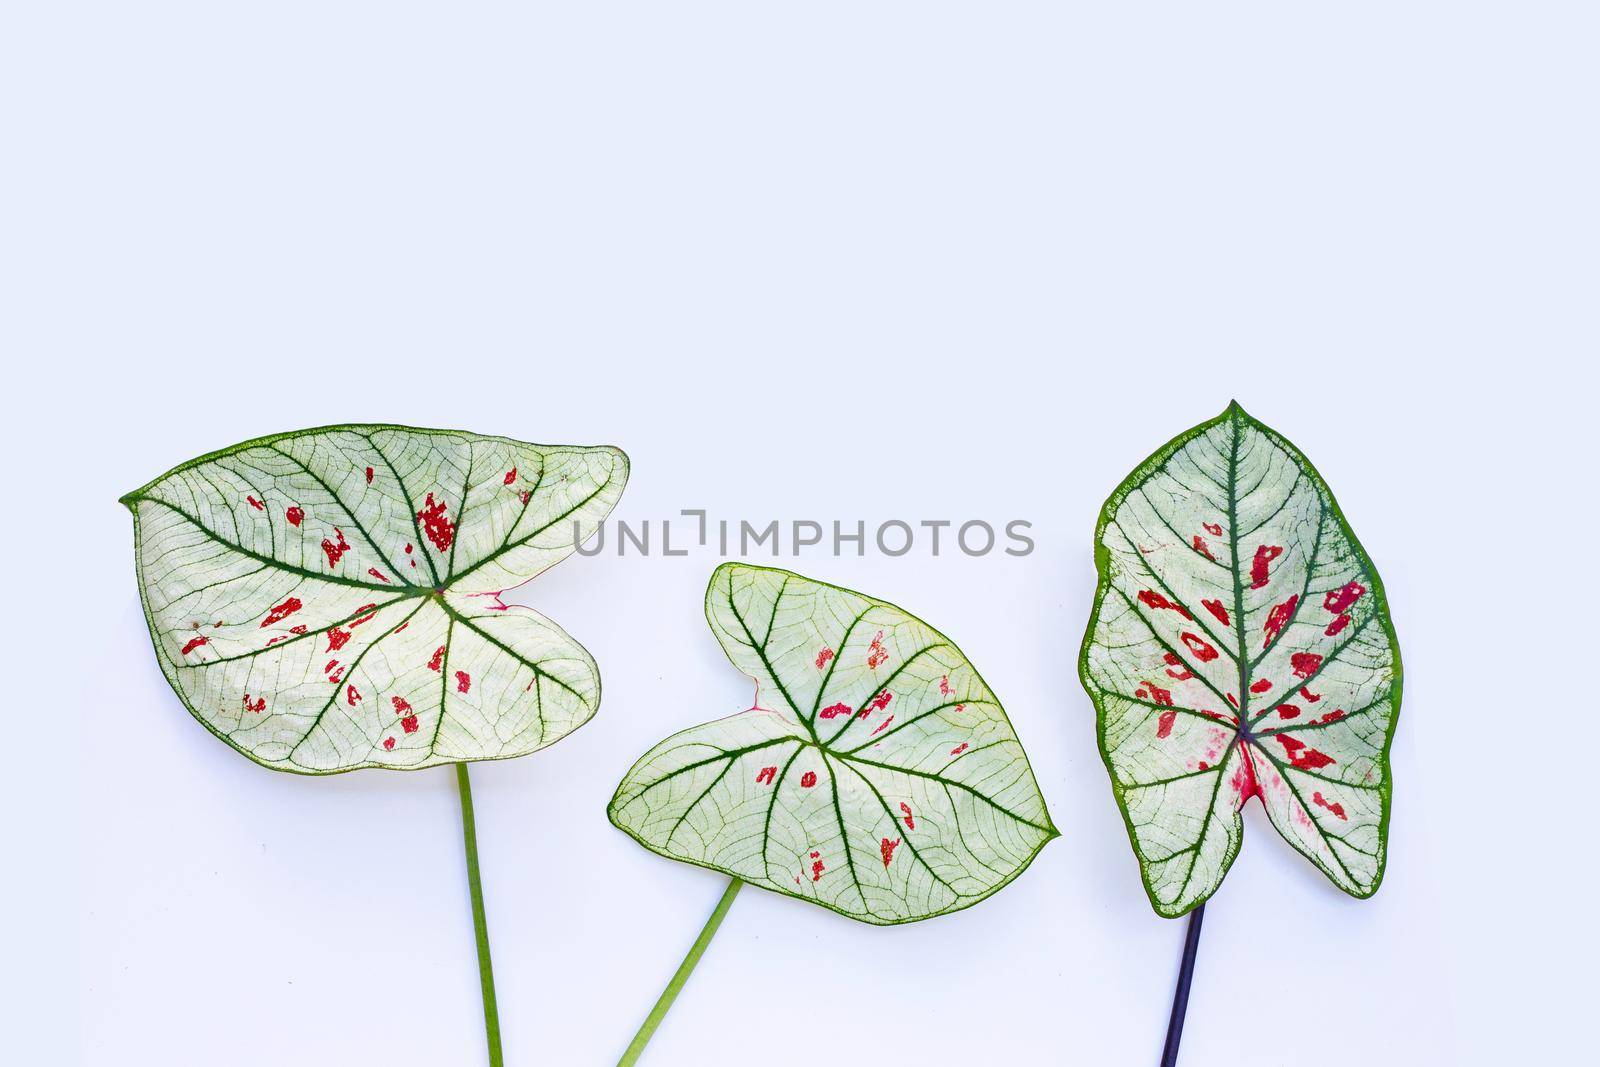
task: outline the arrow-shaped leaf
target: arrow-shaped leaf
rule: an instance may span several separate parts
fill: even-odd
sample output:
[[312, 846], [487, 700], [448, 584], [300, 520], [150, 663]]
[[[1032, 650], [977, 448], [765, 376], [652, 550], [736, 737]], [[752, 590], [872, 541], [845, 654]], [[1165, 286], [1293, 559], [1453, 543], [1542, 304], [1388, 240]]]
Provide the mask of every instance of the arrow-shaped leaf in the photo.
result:
[[1080, 662], [1081, 678], [1097, 708], [1100, 745], [1153, 906], [1163, 916], [1179, 916], [1206, 900], [1219, 886], [1241, 843], [1243, 804], [1258, 796], [1278, 831], [1342, 889], [1361, 898], [1376, 892], [1384, 870], [1391, 786], [1387, 754], [1400, 699], [1401, 665], [1381, 581], [1320, 476], [1294, 446], [1232, 404], [1222, 415], [1174, 439], [1138, 467], [1111, 495], [1098, 520], [1096, 557], [1100, 583]]
[[993, 692], [950, 639], [893, 605], [780, 570], [727, 563], [714, 573], [705, 598], [708, 621], [731, 661], [758, 682], [755, 708], [675, 734], [645, 755], [626, 775], [609, 807], [612, 822], [655, 853], [718, 870], [876, 925], [909, 922], [965, 908], [996, 892], [1021, 872], [1056, 833], [1020, 744]]
[[599, 674], [584, 648], [537, 611], [503, 605], [493, 594], [525, 582], [567, 556], [610, 513], [627, 480], [627, 458], [616, 448], [542, 446], [472, 434], [377, 425], [347, 425], [257, 439], [183, 464], [123, 499], [135, 515], [137, 578], [161, 669], [196, 719], [234, 748], [264, 766], [311, 774], [364, 767], [406, 768], [521, 755], [551, 744], [587, 721], [599, 703]]

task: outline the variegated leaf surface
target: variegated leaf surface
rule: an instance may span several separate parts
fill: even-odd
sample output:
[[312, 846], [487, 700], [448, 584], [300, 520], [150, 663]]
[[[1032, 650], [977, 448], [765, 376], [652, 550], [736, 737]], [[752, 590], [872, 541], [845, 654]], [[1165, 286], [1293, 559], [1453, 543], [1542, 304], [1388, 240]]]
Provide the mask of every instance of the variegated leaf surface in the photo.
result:
[[730, 660], [758, 683], [755, 707], [675, 734], [650, 751], [627, 773], [608, 809], [613, 823], [656, 853], [717, 870], [873, 924], [906, 923], [965, 908], [991, 895], [1021, 873], [1046, 842], [1057, 835], [1021, 746], [997, 698], [955, 644], [920, 620], [890, 604], [781, 570], [726, 563], [713, 574], [706, 596], [707, 619]]
[[551, 744], [587, 721], [598, 707], [599, 672], [586, 650], [550, 620], [530, 609], [502, 604], [496, 594], [527, 581], [567, 556], [610, 512], [627, 482], [627, 459], [617, 448], [544, 446], [466, 433], [377, 425], [345, 425], [261, 438], [187, 462], [122, 499], [134, 515], [138, 583], [158, 661], [172, 686], [197, 720], [238, 751], [269, 768], [306, 773], [331, 773], [366, 767], [404, 769], [521, 755]]
[[1179, 916], [1206, 900], [1218, 887], [1241, 845], [1243, 804], [1258, 797], [1275, 829], [1342, 889], [1361, 898], [1375, 893], [1383, 875], [1391, 791], [1388, 750], [1400, 702], [1401, 664], [1381, 580], [1321, 477], [1294, 445], [1235, 406], [1175, 439], [1138, 467], [1113, 493], [1100, 514], [1096, 547], [1099, 585], [1079, 669], [1097, 710], [1100, 745], [1153, 906], [1163, 916]]

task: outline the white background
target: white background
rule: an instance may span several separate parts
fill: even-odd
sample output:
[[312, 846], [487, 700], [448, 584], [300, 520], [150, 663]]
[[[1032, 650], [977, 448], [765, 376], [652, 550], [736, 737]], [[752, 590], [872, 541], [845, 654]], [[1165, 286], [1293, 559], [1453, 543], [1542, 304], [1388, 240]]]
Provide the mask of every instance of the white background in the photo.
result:
[[[1161, 1041], [1184, 928], [1151, 912], [1098, 756], [1074, 661], [1094, 586], [1090, 539], [1100, 501], [1140, 458], [1235, 397], [1316, 461], [1386, 579], [1406, 664], [1388, 878], [1370, 902], [1346, 898], [1274, 834], [1253, 804], [1241, 856], [1207, 911], [1183, 1064], [1570, 1063], [1592, 1014], [1594, 683], [1593, 371], [1596, 343], [1595, 21], [1582, 4], [1102, 5], [665, 4], [439, 5], [18, 4], [4, 38], [4, 348], [9, 363], [6, 657], [22, 688], [7, 705], [3, 1058], [17, 1064], [478, 1064], [483, 1036], [452, 772], [297, 778], [254, 767], [194, 724], [158, 673], [137, 604], [129, 520], [114, 498], [185, 458], [259, 434], [338, 421], [392, 421], [627, 449], [634, 473], [615, 517], [657, 520], [697, 506], [726, 519], [1031, 519], [1039, 548], [1029, 557], [800, 558], [797, 569], [908, 606], [956, 638], [1004, 700], [1063, 833], [1013, 886], [969, 912], [884, 930], [746, 889], [649, 1051], [647, 1064], [1152, 1064]], [[595, 722], [545, 753], [472, 770], [509, 1064], [613, 1063], [722, 892], [723, 878], [651, 855], [607, 825], [604, 805], [629, 763], [669, 732], [746, 706], [751, 686], [724, 660], [700, 614], [713, 557], [572, 559], [517, 593], [583, 640], [601, 665], [606, 694]]]

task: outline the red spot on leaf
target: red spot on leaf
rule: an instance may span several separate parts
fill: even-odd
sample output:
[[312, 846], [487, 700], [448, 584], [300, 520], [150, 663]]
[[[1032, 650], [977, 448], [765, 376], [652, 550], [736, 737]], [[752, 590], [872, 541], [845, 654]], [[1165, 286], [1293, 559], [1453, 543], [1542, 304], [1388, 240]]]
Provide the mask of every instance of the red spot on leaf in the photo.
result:
[[1328, 802], [1319, 791], [1313, 793], [1313, 803], [1326, 809], [1341, 820], [1348, 822], [1345, 810], [1341, 804]]
[[895, 849], [901, 844], [901, 840], [898, 838], [892, 840], [886, 837], [881, 839], [880, 849], [885, 869], [889, 866]]
[[1312, 694], [1307, 688], [1303, 687], [1300, 690], [1300, 695], [1306, 700], [1311, 703], [1319, 702], [1322, 698], [1320, 694]]
[[1204, 530], [1213, 536], [1221, 536], [1223, 531], [1221, 524], [1207, 523], [1202, 523]]
[[265, 710], [266, 704], [264, 697], [258, 697], [252, 702], [251, 696], [247, 691], [243, 698], [243, 706], [245, 710], [254, 713], [259, 713]]
[[1340, 614], [1325, 628], [1324, 635], [1330, 637], [1335, 636], [1344, 630], [1353, 619], [1349, 614]]
[[903, 814], [903, 819], [908, 830], [915, 830], [915, 822], [912, 810], [908, 803], [904, 802], [900, 802], [899, 807]]
[[337, 685], [342, 679], [344, 668], [340, 667], [329, 676], [329, 681], [335, 685]]
[[1249, 688], [1252, 693], [1258, 694], [1268, 691], [1273, 688], [1273, 683], [1268, 679], [1263, 678], [1253, 681]]
[[1194, 674], [1183, 667], [1181, 658], [1174, 652], [1168, 651], [1163, 656], [1164, 662], [1169, 665], [1166, 674], [1176, 680], [1188, 680], [1194, 678]]
[[1307, 679], [1318, 670], [1323, 660], [1321, 655], [1305, 652], [1296, 652], [1291, 657], [1291, 665], [1295, 674], [1302, 679]]
[[405, 733], [409, 734], [417, 731], [419, 725], [417, 716], [413, 714], [405, 717], [400, 720], [400, 724]]
[[1331, 590], [1325, 595], [1324, 608], [1331, 614], [1338, 615], [1344, 613], [1359, 600], [1362, 595], [1368, 590], [1356, 581], [1351, 581], [1338, 590]]
[[1204, 538], [1198, 535], [1193, 535], [1191, 544], [1194, 550], [1208, 559], [1215, 562], [1215, 557]]
[[1264, 625], [1264, 632], [1265, 636], [1263, 648], [1269, 646], [1278, 636], [1282, 629], [1292, 617], [1299, 599], [1299, 595], [1292, 595], [1285, 601], [1272, 607], [1269, 612], [1268, 617]]
[[1316, 770], [1333, 764], [1337, 761], [1320, 751], [1309, 747], [1298, 738], [1285, 732], [1272, 735], [1285, 747], [1287, 758], [1294, 767], [1305, 770]]
[[1164, 739], [1170, 735], [1178, 712], [1169, 710], [1161, 713], [1158, 718], [1157, 738]]
[[1319, 724], [1330, 723], [1338, 721], [1346, 716], [1346, 711], [1342, 709], [1336, 709], [1323, 715], [1320, 719], [1316, 720]]
[[519, 497], [520, 503], [526, 506], [530, 499], [532, 491], [530, 490], [524, 490], [520, 492]]
[[362, 694], [352, 685], [347, 685], [346, 697], [348, 706], [354, 706], [363, 699]]
[[440, 553], [448, 551], [455, 535], [454, 523], [446, 516], [446, 505], [443, 501], [436, 502], [431, 491], [426, 497], [423, 508], [415, 516], [423, 524], [424, 534]]
[[778, 769], [776, 766], [768, 766], [760, 769], [755, 780], [757, 784], [772, 784]]
[[819, 881], [825, 869], [825, 865], [821, 859], [818, 852], [813, 851], [811, 855], [813, 862], [811, 866], [812, 879], [814, 882]]
[[1270, 545], [1262, 545], [1257, 547], [1252, 563], [1251, 572], [1251, 589], [1259, 589], [1265, 587], [1269, 579], [1269, 564], [1283, 553], [1282, 546]]
[[257, 510], [265, 510], [265, 506], [262, 502], [258, 500], [252, 495], [247, 495], [247, 500], [251, 507], [255, 508]]
[[870, 734], [875, 735], [889, 726], [894, 720], [895, 716], [891, 714], [880, 723]]
[[847, 715], [851, 715], [854, 710], [850, 705], [840, 702], [824, 708], [819, 714], [820, 718], [830, 720], [841, 714]]
[[1171, 691], [1160, 687], [1149, 681], [1144, 681], [1141, 690], [1136, 691], [1136, 694], [1161, 706], [1172, 706]]
[[879, 630], [871, 642], [866, 662], [868, 667], [875, 670], [887, 660], [889, 654], [882, 644], [883, 631]]
[[947, 696], [952, 692], [948, 679], [948, 675], [942, 675], [940, 682], [940, 695]]
[[447, 646], [441, 645], [434, 652], [427, 665], [428, 669], [438, 673], [441, 669], [442, 663]]
[[353, 634], [336, 626], [329, 629], [327, 633], [328, 644], [327, 651], [338, 651], [347, 644]]
[[387, 750], [392, 750], [395, 746], [395, 738], [392, 736], [387, 736], [383, 742], [383, 747]]
[[1181, 635], [1181, 639], [1195, 657], [1202, 663], [1216, 660], [1219, 656], [1218, 651], [1201, 637], [1185, 630]]
[[1239, 797], [1237, 805], [1241, 808], [1252, 796], [1261, 798], [1265, 802], [1264, 793], [1257, 778], [1248, 745], [1242, 745], [1240, 749], [1242, 758], [1232, 777], [1230, 784]]
[[1138, 600], [1152, 610], [1168, 609], [1178, 612], [1184, 619], [1192, 621], [1192, 617], [1188, 610], [1181, 605], [1169, 600], [1163, 595], [1152, 590], [1143, 590], [1137, 596]]
[[337, 527], [333, 530], [337, 541], [324, 538], [321, 543], [321, 547], [327, 557], [329, 568], [337, 565], [340, 559], [350, 548], [341, 530]]
[[812, 771], [806, 771], [801, 775], [800, 783], [803, 788], [811, 788], [815, 786], [817, 781], [817, 775]]
[[950, 755], [955, 756], [960, 754], [967, 750], [969, 746], [968, 743], [963, 742], [958, 746], [950, 751]]
[[1236, 696], [1230, 692], [1231, 693], [1226, 694], [1228, 700], [1236, 709], [1238, 706], [1238, 701]]
[[298, 506], [291, 506], [286, 509], [285, 515], [288, 521], [293, 527], [299, 527], [304, 517], [304, 510]]
[[513, 467], [504, 475], [503, 484], [509, 486], [516, 480], [517, 474], [517, 468]]
[[192, 638], [183, 645], [180, 654], [187, 655], [195, 649], [208, 644], [208, 638], [204, 636], [197, 636]]
[[279, 622], [289, 615], [301, 609], [303, 605], [299, 599], [291, 596], [281, 603], [273, 607], [266, 616], [260, 625], [261, 629]]
[[374, 476], [374, 468], [368, 465], [365, 469], [365, 479], [368, 485], [372, 483]]
[[824, 647], [817, 655], [815, 661], [815, 665], [818, 670], [823, 669], [829, 661], [833, 658], [834, 654], [833, 650], [828, 647]]
[[1293, 704], [1284, 703], [1279, 705], [1277, 709], [1278, 714], [1281, 719], [1290, 720], [1298, 717], [1301, 713], [1301, 709]]
[[868, 706], [867, 712], [881, 710], [887, 707], [893, 698], [892, 692], [885, 690], [875, 696]]
[[457, 682], [458, 693], [469, 693], [471, 685], [471, 678], [469, 673], [465, 671], [456, 671], [455, 675]]
[[390, 580], [374, 567], [369, 567], [367, 573], [371, 576], [381, 581], [386, 584], [390, 584]]
[[1220, 601], [1213, 599], [1204, 599], [1200, 602], [1215, 618], [1225, 626], [1230, 625], [1230, 619], [1229, 614]]
[[392, 696], [391, 700], [394, 710], [397, 715], [406, 713], [411, 711], [412, 707], [406, 699], [400, 696]]

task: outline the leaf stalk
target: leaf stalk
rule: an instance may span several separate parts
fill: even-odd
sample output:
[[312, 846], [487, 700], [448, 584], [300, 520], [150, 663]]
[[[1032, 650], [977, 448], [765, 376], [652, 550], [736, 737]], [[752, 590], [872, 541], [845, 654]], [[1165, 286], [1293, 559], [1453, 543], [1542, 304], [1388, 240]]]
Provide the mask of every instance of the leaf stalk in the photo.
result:
[[1175, 1067], [1184, 1026], [1194, 967], [1203, 920], [1204, 906], [1204, 902], [1191, 912], [1187, 928], [1177, 985], [1175, 990], [1166, 1038], [1161, 1060], [1161, 1067]]
[[464, 844], [479, 967], [488, 1057], [491, 1067], [503, 1067], [503, 1057], [485, 908], [480, 875], [473, 803], [467, 764], [458, 762], [455, 766], [461, 806]]

